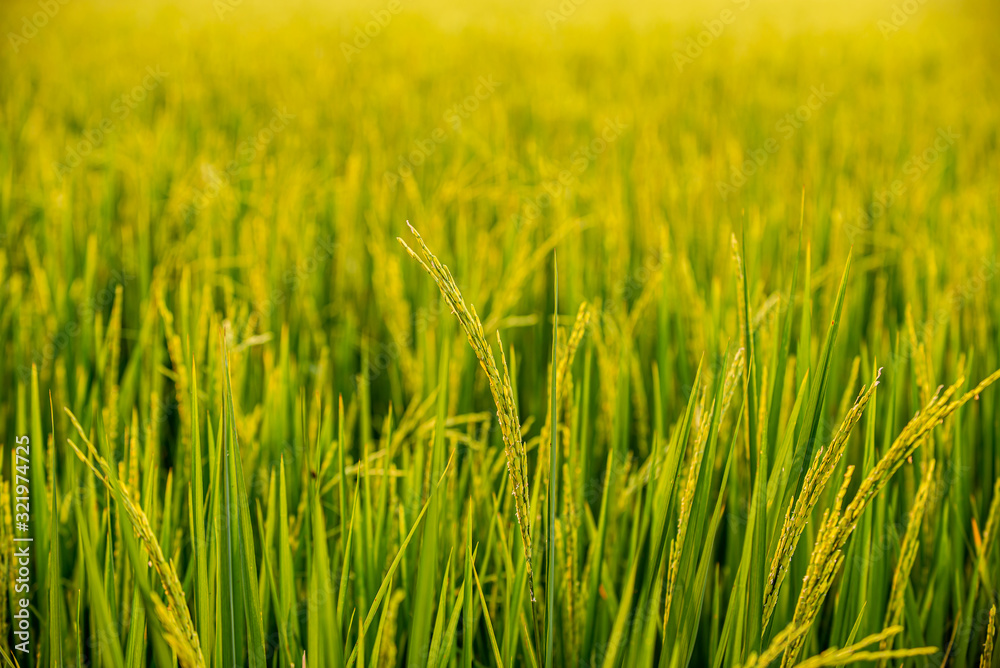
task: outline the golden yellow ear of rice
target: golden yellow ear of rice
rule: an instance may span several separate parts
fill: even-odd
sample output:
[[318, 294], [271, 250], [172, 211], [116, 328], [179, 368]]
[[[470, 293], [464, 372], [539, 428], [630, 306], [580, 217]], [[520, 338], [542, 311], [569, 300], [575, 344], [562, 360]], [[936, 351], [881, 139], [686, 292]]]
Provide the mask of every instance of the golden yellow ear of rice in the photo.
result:
[[530, 502], [528, 484], [526, 450], [521, 434], [521, 428], [499, 331], [497, 337], [503, 369], [502, 376], [498, 369], [493, 353], [484, 336], [482, 324], [474, 308], [467, 307], [463, 297], [448, 268], [439, 261], [413, 226], [407, 223], [417, 242], [419, 253], [410, 248], [402, 239], [398, 239], [410, 255], [419, 262], [435, 281], [445, 299], [457, 317], [486, 375], [497, 410], [497, 415], [504, 443], [507, 468], [514, 501], [516, 519], [522, 541], [531, 601], [535, 601], [531, 563]]

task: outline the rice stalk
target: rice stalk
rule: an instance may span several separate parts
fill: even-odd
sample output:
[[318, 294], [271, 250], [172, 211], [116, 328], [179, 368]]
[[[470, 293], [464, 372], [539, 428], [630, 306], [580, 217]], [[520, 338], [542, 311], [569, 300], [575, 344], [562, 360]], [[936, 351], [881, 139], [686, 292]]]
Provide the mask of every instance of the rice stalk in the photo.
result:
[[[843, 560], [842, 551], [862, 514], [893, 475], [913, 453], [933, 428], [943, 423], [944, 419], [998, 379], [1000, 375], [999, 369], [979, 383], [976, 387], [955, 399], [951, 399], [965, 381], [961, 376], [956, 383], [934, 398], [912, 418], [874, 468], [862, 482], [850, 504], [841, 513], [841, 503], [854, 468], [849, 466], [843, 484], [832, 507], [825, 512], [810, 559], [805, 580], [796, 603], [793, 620], [796, 624], [811, 625], [815, 618]], [[793, 666], [802, 647], [803, 639], [799, 638], [786, 649], [782, 663], [783, 668]]]
[[764, 600], [764, 616], [762, 628], [766, 629], [777, 604], [778, 594], [786, 576], [798, 542], [808, 522], [828, 483], [844, 454], [847, 442], [854, 427], [859, 421], [879, 382], [880, 371], [870, 386], [862, 388], [854, 404], [845, 417], [830, 444], [815, 457], [806, 474], [801, 493], [787, 509], [767, 578]]
[[189, 668], [203, 668], [205, 664], [197, 634], [187, 606], [184, 591], [172, 563], [166, 559], [145, 512], [133, 503], [129, 490], [120, 480], [104, 458], [100, 455], [71, 411], [64, 409], [87, 448], [90, 458], [71, 439], [67, 439], [79, 459], [90, 468], [107, 489], [115, 495], [135, 531], [145, 547], [154, 568], [163, 586], [167, 601], [165, 606], [156, 593], [152, 593], [152, 601], [165, 638], [172, 649], [176, 652], [181, 664]]
[[[893, 574], [891, 592], [883, 626], [888, 627], [900, 624], [903, 616], [904, 598], [909, 585], [910, 571], [916, 558], [919, 545], [919, 538], [924, 513], [934, 478], [935, 461], [931, 460], [927, 466], [924, 478], [917, 492], [910, 512], [906, 531], [901, 545], [899, 558]], [[891, 639], [882, 640], [880, 647], [884, 651], [892, 648]], [[885, 659], [880, 664], [885, 665]]]
[[418, 242], [419, 254], [410, 248], [402, 239], [397, 238], [407, 251], [432, 277], [463, 328], [474, 351], [487, 377], [495, 404], [505, 448], [506, 463], [515, 507], [515, 514], [522, 542], [527, 573], [530, 598], [535, 601], [531, 560], [532, 546], [529, 526], [530, 516], [530, 499], [528, 483], [526, 450], [521, 436], [521, 425], [513, 398], [509, 373], [499, 330], [497, 336], [503, 370], [501, 376], [491, 349], [486, 341], [482, 324], [474, 308], [467, 307], [459, 289], [447, 267], [438, 260], [413, 226], [407, 223], [410, 230]]

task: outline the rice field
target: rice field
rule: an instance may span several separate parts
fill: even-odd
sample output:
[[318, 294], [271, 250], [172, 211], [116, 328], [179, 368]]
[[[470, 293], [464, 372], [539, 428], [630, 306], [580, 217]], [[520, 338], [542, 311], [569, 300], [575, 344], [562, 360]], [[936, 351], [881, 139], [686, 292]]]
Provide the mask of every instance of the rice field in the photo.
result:
[[876, 4], [734, 0], [683, 5], [577, 0], [478, 4], [393, 0], [326, 8], [312, 2], [33, 0], [0, 7], [0, 543], [0, 666], [26, 667], [627, 666], [944, 666], [994, 668], [1000, 567], [1000, 163], [1000, 10], [986, 1], [909, 0]]

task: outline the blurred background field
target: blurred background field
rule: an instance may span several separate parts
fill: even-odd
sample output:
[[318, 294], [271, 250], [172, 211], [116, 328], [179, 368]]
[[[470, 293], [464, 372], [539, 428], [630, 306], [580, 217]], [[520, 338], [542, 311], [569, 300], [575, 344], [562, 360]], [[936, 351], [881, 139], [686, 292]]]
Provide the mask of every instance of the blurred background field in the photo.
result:
[[[831, 483], [800, 544], [770, 623], [752, 633], [741, 625], [762, 603], [736, 600], [741, 566], [763, 581], [782, 527], [786, 481], [774, 463], [784, 441], [804, 444], [794, 402], [817, 406], [819, 451], [880, 366], [879, 397], [848, 441], [843, 461], [858, 468], [846, 498], [913, 415], [963, 374], [962, 392], [1000, 367], [1000, 150], [1000, 8], [986, 1], [617, 3], [605, 1], [448, 3], [395, 0], [340, 7], [241, 0], [127, 3], [54, 0], [6, 3], [0, 13], [0, 423], [7, 486], [15, 434], [31, 435], [33, 529], [38, 535], [33, 592], [33, 658], [19, 665], [156, 665], [185, 651], [166, 638], [180, 611], [159, 618], [141, 579], [161, 592], [164, 576], [143, 574], [127, 552], [128, 513], [76, 456], [67, 439], [86, 451], [65, 407], [126, 482], [181, 583], [207, 665], [337, 664], [351, 656], [360, 665], [530, 665], [549, 653], [534, 629], [546, 616], [547, 430], [553, 309], [568, 338], [580, 303], [589, 302], [591, 322], [570, 368], [561, 415], [568, 469], [560, 499], [557, 664], [736, 665], [765, 648], [792, 619], [821, 516], [840, 485]], [[937, 647], [927, 665], [980, 665], [1000, 562], [988, 522], [1000, 473], [1000, 397], [994, 388], [945, 420], [877, 499], [848, 549], [870, 555], [838, 576], [798, 659], [883, 630], [908, 515], [932, 459], [937, 482], [926, 510], [895, 647]], [[487, 342], [502, 336], [527, 449], [538, 603], [530, 605], [501, 437], [486, 378], [434, 283], [395, 240], [412, 240], [405, 221], [414, 224], [482, 318]], [[674, 596], [696, 606], [668, 627], [662, 604], [638, 609], [666, 592], [642, 587], [668, 572], [674, 543], [683, 569], [705, 563], [705, 588]], [[745, 386], [741, 378], [728, 416], [712, 412], [712, 396], [736, 368], [762, 398], [764, 461], [739, 414]], [[684, 543], [682, 489], [690, 465], [698, 499], [722, 500], [717, 538]], [[689, 423], [695, 448], [680, 450], [680, 483], [664, 491], [657, 482], [664, 449]], [[231, 479], [220, 452], [241, 454], [244, 489], [231, 482], [246, 519], [218, 507]], [[759, 539], [748, 528], [760, 460], [765, 464], [767, 529]], [[717, 423], [719, 447], [699, 470], [697, 431]], [[757, 353], [753, 371], [736, 365], [748, 315]], [[236, 584], [223, 582], [227, 530], [237, 535]], [[11, 597], [0, 599], [0, 630], [13, 648]], [[835, 318], [838, 284], [851, 255], [841, 319]], [[13, 526], [7, 504], [0, 541], [9, 556]], [[731, 240], [735, 234], [747, 275], [745, 298]], [[825, 367], [823, 339], [835, 319], [837, 333]], [[552, 251], [558, 253], [559, 303], [553, 303]], [[232, 392], [227, 392], [221, 346], [229, 349]]]

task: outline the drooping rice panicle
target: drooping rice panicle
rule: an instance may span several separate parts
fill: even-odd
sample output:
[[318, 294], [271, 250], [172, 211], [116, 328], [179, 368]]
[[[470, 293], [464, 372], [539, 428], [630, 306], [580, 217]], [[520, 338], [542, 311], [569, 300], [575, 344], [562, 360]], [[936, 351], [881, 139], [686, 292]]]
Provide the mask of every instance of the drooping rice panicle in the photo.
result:
[[736, 668], [766, 668], [781, 655], [792, 642], [808, 632], [809, 626], [797, 626], [791, 623], [776, 634], [767, 648], [759, 654], [752, 652], [748, 655], [746, 662]]
[[871, 385], [861, 390], [853, 406], [844, 419], [829, 445], [815, 457], [807, 472], [801, 493], [788, 508], [781, 528], [776, 549], [765, 585], [764, 612], [764, 625], [766, 629], [777, 603], [777, 597], [800, 538], [826, 486], [843, 456], [850, 434], [861, 417], [879, 382], [878, 375]]
[[[919, 547], [923, 516], [934, 480], [935, 460], [930, 460], [922, 482], [913, 501], [905, 534], [900, 549], [900, 554], [893, 574], [891, 592], [883, 626], [887, 627], [896, 626], [902, 622], [904, 607], [904, 598], [909, 585], [910, 571], [916, 558]], [[883, 650], [891, 649], [891, 639], [884, 639], [879, 647]], [[885, 659], [880, 664], [885, 665]]]
[[166, 559], [145, 512], [132, 501], [128, 487], [120, 481], [105, 459], [101, 456], [72, 412], [67, 409], [65, 411], [87, 448], [86, 454], [71, 440], [68, 441], [79, 459], [90, 468], [101, 481], [120, 501], [121, 507], [134, 530], [143, 544], [164, 589], [167, 601], [165, 606], [156, 593], [152, 593], [152, 601], [167, 642], [176, 653], [182, 665], [188, 668], [203, 668], [205, 663], [200, 644], [187, 604], [183, 588], [172, 563]]
[[[681, 561], [681, 555], [684, 549], [690, 521], [693, 502], [696, 492], [706, 446], [712, 425], [712, 416], [716, 416], [716, 411], [728, 408], [726, 392], [732, 393], [742, 372], [743, 360], [741, 349], [734, 355], [726, 376], [722, 381], [721, 396], [712, 401], [721, 401], [721, 408], [713, 405], [713, 409], [706, 414], [702, 403], [702, 412], [704, 416], [692, 443], [692, 453], [690, 457], [684, 485], [680, 493], [678, 509], [678, 526], [676, 535], [671, 544], [667, 572], [667, 581], [665, 597], [665, 617], [669, 616]], [[724, 416], [724, 412], [719, 412], [717, 418], [720, 422]], [[714, 463], [709, 461], [705, 466], [710, 466]]]
[[[795, 668], [821, 668], [827, 666], [847, 665], [867, 661], [911, 658], [933, 654], [937, 648], [933, 647], [925, 647], [912, 649], [869, 651], [863, 649], [877, 643], [884, 643], [903, 631], [903, 626], [889, 626], [879, 632], [866, 637], [857, 642], [843, 648], [832, 647], [817, 655], [797, 664]], [[759, 655], [751, 654], [741, 668], [767, 668], [791, 643], [800, 639], [807, 633], [809, 627], [795, 626], [793, 622], [776, 635], [769, 647]]]
[[798, 664], [796, 668], [821, 668], [829, 666], [849, 665], [867, 661], [914, 658], [933, 654], [937, 651], [937, 647], [925, 647], [895, 650], [865, 651], [863, 648], [879, 643], [883, 645], [903, 631], [903, 626], [894, 625], [887, 627], [881, 632], [868, 636], [857, 642], [842, 649], [831, 648]]
[[521, 434], [521, 425], [513, 398], [508, 369], [499, 332], [497, 338], [503, 369], [503, 377], [499, 372], [493, 353], [486, 340], [481, 323], [474, 307], [468, 308], [447, 267], [440, 262], [427, 246], [415, 228], [408, 223], [409, 229], [417, 240], [420, 253], [415, 252], [400, 238], [400, 242], [411, 256], [431, 275], [453, 312], [457, 316], [480, 363], [486, 374], [497, 410], [497, 414], [505, 447], [505, 453], [511, 489], [515, 504], [515, 514], [522, 542], [531, 600], [535, 601], [531, 563], [532, 545], [529, 527], [530, 519], [530, 498], [528, 489], [527, 458]]
[[984, 644], [983, 652], [980, 659], [980, 668], [990, 668], [992, 665], [996, 631], [996, 604], [991, 606], [986, 638]]
[[[892, 476], [914, 452], [928, 433], [956, 410], [998, 379], [1000, 375], [1000, 369], [987, 377], [974, 388], [955, 399], [951, 398], [965, 382], [964, 377], [932, 399], [906, 426], [861, 484], [850, 504], [841, 512], [839, 502], [843, 498], [852, 468], [848, 466], [848, 472], [834, 507], [826, 512], [810, 558], [806, 578], [796, 603], [793, 621], [797, 624], [811, 625], [817, 614], [843, 559], [841, 552], [863, 513]], [[782, 667], [787, 668], [794, 664], [802, 647], [802, 638], [789, 645], [783, 657]]]

